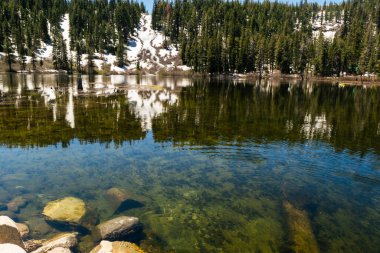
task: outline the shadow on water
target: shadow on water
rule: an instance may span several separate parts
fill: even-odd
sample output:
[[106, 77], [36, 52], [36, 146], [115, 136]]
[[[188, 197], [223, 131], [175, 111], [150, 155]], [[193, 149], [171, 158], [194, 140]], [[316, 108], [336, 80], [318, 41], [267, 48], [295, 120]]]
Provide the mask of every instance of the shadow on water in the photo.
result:
[[91, 233], [90, 229], [85, 227], [81, 225], [74, 225], [66, 224], [58, 222], [46, 220], [47, 225], [48, 224], [59, 231], [66, 232], [74, 232], [72, 231], [78, 232], [82, 235], [87, 235]]

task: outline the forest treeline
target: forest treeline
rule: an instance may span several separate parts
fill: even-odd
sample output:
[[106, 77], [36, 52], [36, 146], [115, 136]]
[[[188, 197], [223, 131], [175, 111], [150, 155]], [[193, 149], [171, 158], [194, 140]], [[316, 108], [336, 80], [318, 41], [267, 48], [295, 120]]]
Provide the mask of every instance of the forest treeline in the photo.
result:
[[[285, 74], [312, 74], [321, 76], [362, 75], [367, 73], [380, 74], [380, 0], [351, 0], [338, 4], [319, 5], [301, 0], [300, 4], [292, 4], [269, 1], [181, 0], [155, 0], [152, 12], [152, 25], [154, 29], [162, 31], [166, 38], [164, 45], [174, 44], [180, 49], [182, 62], [197, 72], [218, 73], [245, 73], [256, 72], [260, 75], [278, 70]], [[0, 2], [0, 50], [3, 54], [2, 58], [11, 72], [13, 63], [19, 63], [22, 69], [26, 68], [28, 55], [33, 69], [45, 62], [41, 48], [45, 45], [53, 45], [52, 62], [55, 69], [83, 72], [92, 72], [95, 53], [116, 55], [116, 65], [121, 67], [128, 64], [126, 45], [132, 34], [139, 24], [141, 14], [146, 11], [144, 5], [132, 0], [8, 0]], [[69, 42], [64, 38], [61, 24], [65, 17], [69, 17]], [[334, 32], [334, 37], [326, 36], [326, 23]], [[81, 66], [86, 59], [86, 68]]]
[[[55, 69], [83, 71], [81, 64], [81, 54], [87, 54], [88, 62], [86, 71], [92, 72], [94, 53], [102, 53], [117, 54], [117, 65], [122, 66], [126, 65], [126, 53], [125, 46], [130, 36], [138, 25], [141, 13], [146, 11], [144, 5], [128, 0], [43, 0], [8, 0], [0, 2], [0, 51], [5, 54], [5, 61], [8, 66], [8, 70], [12, 71], [12, 64], [18, 62], [24, 70], [26, 66], [26, 56], [30, 56], [33, 69], [35, 69], [37, 64], [43, 65], [44, 61], [39, 55], [43, 43], [53, 45], [53, 52], [52, 59]], [[70, 34], [70, 41], [65, 41], [61, 24], [67, 12], [69, 14]]]
[[[303, 75], [307, 73], [323, 76], [340, 76], [342, 73], [360, 75], [367, 73], [380, 73], [380, 0], [349, 0], [340, 4], [320, 5], [303, 1], [296, 5], [265, 0], [261, 2], [257, 1], [189, 0], [177, 0], [171, 1], [155, 0], [152, 15], [153, 28], [164, 32], [168, 43], [173, 43], [181, 47], [181, 56], [183, 63], [188, 65], [198, 72], [221, 73], [230, 73], [237, 72], [242, 73], [255, 71], [261, 74], [275, 70], [279, 70], [286, 74], [295, 73]], [[325, 29], [322, 23], [332, 23], [337, 24], [337, 30], [334, 37], [330, 38], [324, 35]]]

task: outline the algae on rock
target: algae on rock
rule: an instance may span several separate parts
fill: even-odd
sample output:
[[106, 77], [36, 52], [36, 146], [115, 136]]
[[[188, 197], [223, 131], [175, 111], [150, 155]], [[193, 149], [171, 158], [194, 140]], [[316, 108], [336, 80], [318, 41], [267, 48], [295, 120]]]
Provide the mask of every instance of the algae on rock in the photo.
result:
[[82, 219], [86, 213], [86, 206], [83, 200], [73, 197], [65, 197], [67, 198], [60, 199], [47, 203], [43, 211], [43, 214], [49, 222], [50, 221], [57, 222], [65, 224], [74, 225], [79, 225]]

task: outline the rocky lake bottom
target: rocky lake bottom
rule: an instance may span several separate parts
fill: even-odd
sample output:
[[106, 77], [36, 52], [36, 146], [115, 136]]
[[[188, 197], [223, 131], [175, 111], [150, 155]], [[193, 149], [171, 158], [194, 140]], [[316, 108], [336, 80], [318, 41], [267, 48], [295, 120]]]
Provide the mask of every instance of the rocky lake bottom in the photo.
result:
[[[253, 83], [235, 79], [198, 79], [140, 76], [81, 76], [82, 89], [78, 89], [79, 77], [63, 75], [41, 75], [3, 74], [0, 78], [0, 215], [28, 225], [29, 233], [24, 241], [47, 239], [62, 233], [76, 233], [78, 244], [70, 248], [72, 252], [89, 252], [100, 243], [98, 224], [120, 219], [127, 223], [131, 217], [139, 218], [128, 233], [105, 239], [111, 241], [131, 241], [147, 252], [378, 252], [380, 244], [380, 87], [352, 86], [341, 87], [334, 83], [268, 80]], [[51, 207], [54, 214], [69, 212], [79, 219], [74, 222], [55, 222], [48, 212]], [[58, 202], [65, 200], [68, 207], [55, 209]]]

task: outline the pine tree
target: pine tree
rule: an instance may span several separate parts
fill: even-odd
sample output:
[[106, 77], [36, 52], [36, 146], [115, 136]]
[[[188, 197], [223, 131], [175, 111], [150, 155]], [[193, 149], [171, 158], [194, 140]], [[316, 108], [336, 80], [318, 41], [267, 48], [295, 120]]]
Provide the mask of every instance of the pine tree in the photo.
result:
[[371, 61], [371, 56], [375, 51], [375, 39], [372, 20], [370, 20], [367, 26], [367, 31], [365, 35], [361, 53], [358, 65], [359, 70], [359, 74], [362, 75], [367, 72], [371, 69], [373, 69], [374, 68], [370, 66], [372, 65], [374, 60]]
[[124, 44], [123, 40], [122, 35], [119, 35], [118, 45], [116, 53], [117, 61], [117, 66], [120, 67], [124, 67], [125, 63], [124, 52]]
[[5, 33], [3, 47], [4, 52], [5, 50], [6, 57], [6, 61], [8, 65], [8, 71], [11, 72], [13, 71], [12, 66], [13, 61], [14, 63], [14, 53], [12, 44], [10, 39], [8, 35], [7, 37], [7, 33]]
[[314, 62], [315, 68], [315, 72], [317, 75], [321, 75], [323, 76], [327, 75], [328, 54], [327, 51], [327, 43], [324, 38], [324, 36], [322, 32], [320, 32], [319, 39], [318, 37], [316, 48], [315, 58]]
[[80, 42], [76, 42], [76, 47], [75, 45], [76, 51], [76, 69], [78, 73], [82, 73], [81, 63], [82, 47], [81, 43]]

